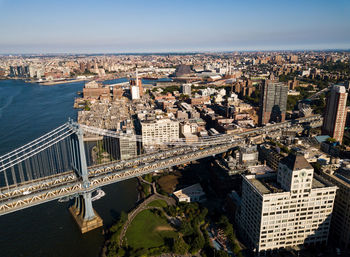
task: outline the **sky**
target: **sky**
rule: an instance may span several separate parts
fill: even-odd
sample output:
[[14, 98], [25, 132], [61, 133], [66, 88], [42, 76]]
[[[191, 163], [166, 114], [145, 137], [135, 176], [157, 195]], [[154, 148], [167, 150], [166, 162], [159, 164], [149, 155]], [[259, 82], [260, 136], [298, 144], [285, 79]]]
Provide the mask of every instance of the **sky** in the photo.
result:
[[0, 0], [0, 54], [37, 53], [117, 53], [140, 52], [181, 52], [214, 51], [243, 51], [266, 50], [350, 49], [350, 0], [281, 0], [277, 1], [267, 0], [152, 0], [38, 0]]

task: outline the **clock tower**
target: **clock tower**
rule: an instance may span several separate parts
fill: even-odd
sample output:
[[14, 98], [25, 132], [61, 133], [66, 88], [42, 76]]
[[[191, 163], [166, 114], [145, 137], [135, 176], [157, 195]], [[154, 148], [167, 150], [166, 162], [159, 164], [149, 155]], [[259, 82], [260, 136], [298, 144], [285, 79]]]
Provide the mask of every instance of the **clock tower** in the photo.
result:
[[303, 155], [297, 153], [293, 153], [281, 160], [278, 168], [277, 181], [281, 186], [284, 190], [289, 191], [293, 194], [305, 194], [309, 193], [312, 187], [313, 174], [314, 172], [313, 168], [308, 162]]

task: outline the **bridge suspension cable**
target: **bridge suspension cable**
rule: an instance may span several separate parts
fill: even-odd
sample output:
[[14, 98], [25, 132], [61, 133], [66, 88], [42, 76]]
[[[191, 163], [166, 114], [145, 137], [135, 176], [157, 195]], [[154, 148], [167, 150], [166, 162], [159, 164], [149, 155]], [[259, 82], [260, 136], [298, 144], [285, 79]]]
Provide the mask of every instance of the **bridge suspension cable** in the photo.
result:
[[[163, 144], [176, 145], [198, 145], [198, 146], [211, 144], [220, 143], [224, 140], [234, 137], [232, 135], [222, 134], [215, 135], [202, 137], [197, 139], [193, 139], [189, 138], [188, 139], [182, 138], [175, 140], [165, 141], [156, 139], [151, 142], [155, 145]], [[114, 131], [98, 128], [88, 126], [84, 125], [80, 125], [84, 132], [91, 133], [97, 135], [116, 138], [121, 139], [126, 139], [130, 141], [142, 142], [142, 136], [140, 135], [131, 134]]]
[[1, 156], [0, 157], [0, 162], [12, 157], [12, 156], [17, 155], [22, 152], [24, 152], [28, 149], [33, 147], [47, 140], [47, 138], [53, 137], [54, 135], [58, 134], [62, 131], [68, 128], [68, 125], [65, 123], [59, 127], [40, 137], [22, 146], [17, 148], [10, 152]]
[[[1, 172], [5, 169], [9, 168], [39, 153], [49, 147], [64, 139], [74, 133], [71, 131], [67, 131], [62, 134], [58, 135], [57, 137], [50, 140], [40, 145], [33, 149], [27, 148], [28, 152], [22, 151], [21, 150], [22, 155], [17, 154], [5, 159], [1, 160], [2, 165], [0, 167], [0, 172]], [[14, 159], [11, 159], [11, 157], [14, 157]]]
[[71, 170], [73, 161], [72, 158], [73, 157], [71, 145], [71, 139], [70, 137], [74, 132], [66, 123], [39, 138], [0, 157], [0, 190], [15, 186], [24, 182], [46, 177], [70, 170]]

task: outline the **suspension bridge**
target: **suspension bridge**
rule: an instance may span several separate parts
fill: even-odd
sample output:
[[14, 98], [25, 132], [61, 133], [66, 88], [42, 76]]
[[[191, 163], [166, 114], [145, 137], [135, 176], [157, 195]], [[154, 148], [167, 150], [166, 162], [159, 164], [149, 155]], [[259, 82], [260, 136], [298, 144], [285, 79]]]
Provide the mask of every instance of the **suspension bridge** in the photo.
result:
[[[92, 193], [100, 187], [118, 182], [181, 164], [226, 152], [234, 147], [244, 144], [247, 138], [254, 135], [264, 134], [287, 130], [296, 131], [302, 131], [306, 128], [318, 127], [322, 125], [322, 116], [316, 115], [257, 128], [233, 135], [222, 134], [214, 136], [203, 137], [196, 141], [190, 141], [181, 139], [169, 142], [153, 142], [157, 144], [169, 145], [165, 150], [139, 155], [134, 158], [126, 160], [116, 160], [116, 140], [125, 139], [141, 142], [141, 136], [127, 134], [81, 125], [71, 120], [46, 134], [0, 157], [0, 216], [50, 201], [65, 198], [74, 199], [74, 204], [69, 209], [83, 233], [102, 226], [102, 220], [93, 208], [91, 199]], [[93, 150], [84, 144], [84, 138], [87, 134], [102, 138], [102, 143], [95, 146], [95, 155]]]

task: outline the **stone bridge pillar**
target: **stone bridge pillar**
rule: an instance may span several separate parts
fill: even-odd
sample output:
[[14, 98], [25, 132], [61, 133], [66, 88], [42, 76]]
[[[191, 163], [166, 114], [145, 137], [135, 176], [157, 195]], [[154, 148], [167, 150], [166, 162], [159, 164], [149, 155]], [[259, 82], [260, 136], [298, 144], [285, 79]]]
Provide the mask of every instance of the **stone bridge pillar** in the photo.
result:
[[85, 153], [83, 138], [83, 132], [81, 128], [78, 123], [72, 122], [71, 121], [70, 125], [73, 131], [75, 132], [72, 139], [75, 141], [72, 151], [74, 155], [75, 160], [74, 161], [76, 170], [81, 179], [83, 188], [83, 189], [87, 191], [81, 193], [75, 198], [75, 202], [69, 209], [70, 212], [80, 228], [81, 232], [85, 233], [94, 229], [102, 226], [103, 222], [101, 218], [94, 210], [92, 206], [90, 183]]
[[95, 212], [92, 206], [91, 193], [92, 192], [84, 192], [83, 194], [78, 196], [75, 198], [75, 202], [69, 209], [70, 212], [78, 225], [79, 226], [82, 233], [85, 233], [97, 228], [103, 226], [103, 221], [99, 215]]

